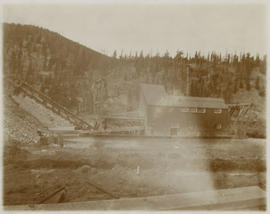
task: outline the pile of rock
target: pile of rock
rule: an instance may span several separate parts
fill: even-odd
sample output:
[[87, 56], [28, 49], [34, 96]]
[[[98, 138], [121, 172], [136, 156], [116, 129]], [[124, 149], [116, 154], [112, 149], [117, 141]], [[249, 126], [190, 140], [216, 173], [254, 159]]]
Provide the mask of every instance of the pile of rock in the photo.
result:
[[73, 126], [70, 122], [64, 119], [55, 113], [45, 107], [41, 104], [38, 103], [34, 100], [28, 97], [24, 97], [23, 95], [19, 95], [17, 96], [13, 96], [14, 100], [18, 103], [21, 108], [28, 112], [40, 121], [44, 126], [49, 127], [68, 127]]
[[44, 129], [44, 128], [35, 118], [28, 114], [13, 102], [10, 98], [6, 96], [4, 100], [4, 142], [7, 142], [8, 140], [17, 141], [23, 143], [33, 143], [38, 142], [39, 138], [37, 134], [37, 130], [40, 129]]

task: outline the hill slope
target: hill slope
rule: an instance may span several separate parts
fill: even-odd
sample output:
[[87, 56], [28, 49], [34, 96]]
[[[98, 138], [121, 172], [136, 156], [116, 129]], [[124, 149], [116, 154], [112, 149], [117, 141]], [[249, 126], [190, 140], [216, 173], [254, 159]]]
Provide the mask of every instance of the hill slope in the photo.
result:
[[[99, 73], [102, 75], [110, 64], [111, 58], [101, 54], [66, 38], [54, 32], [41, 28], [29, 25], [9, 24], [5, 23], [3, 27], [4, 33], [4, 74], [15, 79], [26, 81], [38, 89], [48, 94], [53, 98], [62, 104], [71, 108], [76, 106], [76, 97], [82, 97], [89, 96], [91, 81], [95, 74]], [[83, 83], [84, 91], [80, 90]]]

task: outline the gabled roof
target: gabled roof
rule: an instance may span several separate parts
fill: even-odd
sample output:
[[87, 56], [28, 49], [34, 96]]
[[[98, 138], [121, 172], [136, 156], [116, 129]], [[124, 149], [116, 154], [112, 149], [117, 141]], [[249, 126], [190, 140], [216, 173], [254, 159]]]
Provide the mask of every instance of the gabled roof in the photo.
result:
[[167, 94], [163, 85], [143, 84], [141, 84], [141, 89], [147, 105], [163, 106], [180, 107], [189, 107], [210, 108], [227, 108], [227, 106], [222, 98], [197, 97], [183, 96], [175, 96], [167, 95]]
[[145, 84], [141, 84], [141, 88], [142, 94], [143, 95], [145, 100], [148, 105], [154, 105], [159, 103], [163, 98], [167, 96], [165, 89], [163, 85]]
[[227, 107], [223, 99], [219, 98], [212, 98], [198, 97], [178, 96], [167, 96], [167, 97], [161, 100], [159, 104], [161, 106], [167, 106], [182, 107], [207, 108], [227, 108]]

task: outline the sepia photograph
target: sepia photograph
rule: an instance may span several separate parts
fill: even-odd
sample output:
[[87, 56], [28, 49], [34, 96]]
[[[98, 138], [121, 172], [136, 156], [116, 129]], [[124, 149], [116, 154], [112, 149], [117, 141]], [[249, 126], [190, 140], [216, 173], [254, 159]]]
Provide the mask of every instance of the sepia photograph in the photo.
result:
[[226, 211], [267, 211], [267, 206], [267, 125], [266, 103], [267, 87], [267, 10], [268, 4], [264, 1], [166, 1], [161, 0], [137, 1], [48, 1], [14, 1], [1, 3], [2, 21], [2, 122], [2, 207], [4, 211], [83, 211]]

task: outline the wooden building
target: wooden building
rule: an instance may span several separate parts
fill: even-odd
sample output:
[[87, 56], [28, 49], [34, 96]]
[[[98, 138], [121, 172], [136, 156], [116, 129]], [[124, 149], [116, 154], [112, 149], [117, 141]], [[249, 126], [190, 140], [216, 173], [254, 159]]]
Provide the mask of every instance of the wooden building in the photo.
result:
[[220, 131], [227, 127], [229, 120], [228, 108], [223, 99], [217, 98], [190, 97], [186, 96], [174, 96], [168, 95], [162, 85], [141, 84], [140, 91], [140, 100], [139, 109], [142, 116], [144, 116], [145, 126], [145, 135], [169, 136], [188, 135], [197, 135], [212, 134]]

